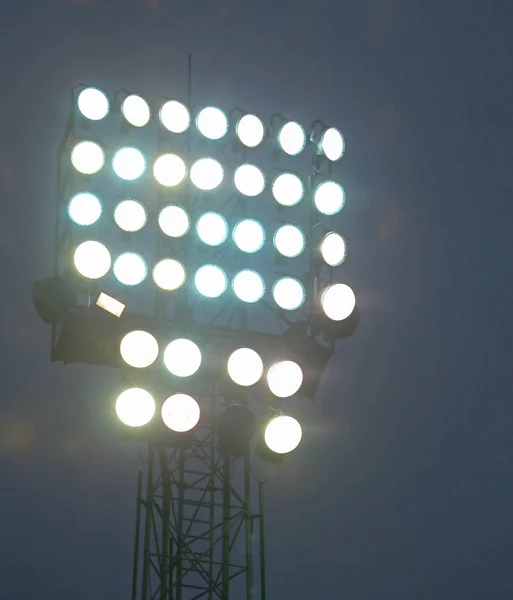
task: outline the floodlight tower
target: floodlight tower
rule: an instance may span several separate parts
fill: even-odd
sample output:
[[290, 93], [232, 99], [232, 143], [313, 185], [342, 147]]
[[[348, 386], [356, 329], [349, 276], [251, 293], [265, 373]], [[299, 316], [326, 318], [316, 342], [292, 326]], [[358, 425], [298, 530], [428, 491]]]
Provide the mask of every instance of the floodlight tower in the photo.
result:
[[132, 600], [189, 600], [203, 598], [265, 598], [263, 486], [252, 474], [257, 460], [280, 461], [299, 444], [303, 430], [293, 415], [297, 396], [314, 397], [318, 382], [334, 348], [334, 340], [350, 336], [359, 324], [355, 296], [348, 284], [335, 283], [334, 270], [345, 261], [346, 244], [331, 220], [345, 205], [344, 189], [331, 175], [331, 165], [345, 153], [341, 132], [317, 120], [307, 133], [300, 124], [276, 113], [268, 122], [238, 107], [227, 113], [218, 107], [164, 98], [151, 102], [125, 90], [111, 96], [96, 88], [80, 84], [72, 90], [70, 116], [59, 152], [54, 275], [34, 285], [34, 302], [40, 316], [52, 327], [51, 361], [110, 366], [121, 372], [119, 396], [115, 404], [122, 439], [147, 443], [147, 469], [138, 479]]

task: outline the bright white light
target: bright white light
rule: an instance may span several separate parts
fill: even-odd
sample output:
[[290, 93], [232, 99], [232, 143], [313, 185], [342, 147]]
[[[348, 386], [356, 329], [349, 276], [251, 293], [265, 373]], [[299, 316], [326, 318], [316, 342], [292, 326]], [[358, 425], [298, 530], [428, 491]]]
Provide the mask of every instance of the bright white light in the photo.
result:
[[101, 291], [97, 300], [96, 305], [102, 308], [117, 317], [120, 317], [123, 312], [126, 306], [121, 302]]
[[138, 254], [130, 252], [125, 252], [116, 259], [113, 266], [113, 271], [116, 278], [119, 282], [125, 285], [130, 286], [138, 285], [146, 278], [147, 272], [147, 265], [143, 258]]
[[190, 112], [185, 105], [177, 101], [172, 100], [167, 102], [160, 108], [160, 119], [163, 126], [173, 133], [179, 134], [184, 132], [189, 128], [191, 120]]
[[279, 253], [286, 257], [291, 258], [298, 257], [304, 250], [306, 245], [305, 236], [298, 227], [288, 224], [280, 227], [276, 232], [274, 238], [274, 244]]
[[96, 88], [86, 88], [80, 92], [77, 102], [80, 111], [85, 118], [96, 121], [102, 119], [109, 113], [109, 101], [106, 95], [100, 90]]
[[247, 269], [245, 269], [236, 274], [233, 280], [233, 290], [237, 297], [242, 301], [248, 303], [255, 303], [263, 297], [265, 290], [265, 284], [261, 276], [257, 272]]
[[199, 421], [200, 415], [200, 408], [197, 402], [191, 396], [184, 394], [174, 394], [165, 401], [162, 407], [162, 417], [163, 421], [168, 428], [176, 432], [185, 432], [189, 431], [195, 427]]
[[196, 227], [198, 235], [205, 244], [212, 246], [217, 246], [223, 243], [227, 239], [228, 233], [228, 225], [225, 219], [219, 213], [209, 212], [202, 215], [198, 221]]
[[125, 199], [118, 204], [114, 212], [114, 219], [117, 225], [123, 230], [127, 232], [136, 232], [143, 228], [147, 221], [147, 214], [145, 209], [142, 204], [132, 199]]
[[344, 238], [335, 232], [329, 232], [324, 238], [321, 244], [321, 255], [327, 264], [332, 267], [337, 267], [345, 260], [346, 252], [346, 246]]
[[184, 266], [176, 260], [170, 258], [166, 258], [158, 262], [153, 269], [153, 279], [157, 286], [162, 289], [168, 291], [175, 290], [182, 286], [186, 278], [186, 274]]
[[293, 206], [299, 203], [302, 199], [304, 195], [304, 187], [300, 178], [296, 175], [292, 173], [282, 173], [275, 178], [272, 187], [272, 192], [275, 199], [278, 203], [284, 206]]
[[251, 219], [245, 219], [241, 221], [234, 227], [232, 235], [235, 243], [240, 250], [247, 253], [253, 253], [259, 251], [262, 247], [265, 241], [265, 231], [261, 224], [255, 220]]
[[102, 211], [102, 207], [98, 198], [94, 195], [88, 192], [84, 192], [75, 195], [70, 201], [68, 205], [68, 214], [72, 221], [81, 226], [87, 226], [95, 223], [100, 218]]
[[114, 156], [112, 163], [113, 168], [115, 173], [122, 179], [131, 181], [139, 178], [144, 172], [146, 168], [146, 163], [144, 157], [140, 151], [131, 147], [126, 147], [118, 151]]
[[344, 139], [340, 131], [335, 128], [329, 128], [323, 133], [321, 140], [321, 148], [327, 158], [332, 161], [337, 161], [344, 155]]
[[168, 187], [176, 186], [182, 182], [186, 176], [187, 170], [185, 163], [180, 157], [175, 154], [169, 153], [160, 156], [155, 162], [153, 170], [156, 180], [162, 185]]
[[130, 95], [123, 101], [121, 109], [124, 117], [130, 124], [136, 127], [142, 127], [148, 124], [152, 115], [148, 103], [141, 97], [137, 95]]
[[283, 151], [287, 154], [293, 156], [297, 155], [304, 149], [306, 142], [306, 135], [302, 126], [296, 122], [288, 122], [282, 127], [278, 136], [278, 141]]
[[321, 294], [321, 305], [327, 317], [335, 321], [341, 321], [349, 317], [355, 308], [356, 302], [355, 294], [349, 285], [339, 283], [328, 286]]
[[271, 451], [277, 454], [285, 454], [294, 450], [300, 443], [302, 436], [302, 430], [298, 421], [290, 416], [281, 415], [272, 419], [265, 428], [264, 439], [267, 446]]
[[190, 173], [191, 180], [194, 185], [200, 189], [205, 191], [209, 191], [214, 189], [220, 185], [223, 179], [224, 174], [222, 166], [217, 160], [210, 158], [201, 158], [194, 163], [191, 168]]
[[210, 106], [202, 109], [198, 114], [196, 120], [196, 124], [200, 132], [206, 137], [210, 139], [215, 140], [222, 138], [228, 132], [228, 120], [224, 112], [216, 107]]
[[154, 363], [158, 356], [159, 348], [157, 340], [148, 332], [139, 330], [135, 330], [125, 335], [121, 341], [120, 346], [120, 351], [122, 359], [129, 365], [135, 368], [145, 368]]
[[250, 164], [244, 164], [235, 169], [234, 182], [236, 187], [240, 193], [246, 196], [253, 197], [259, 195], [265, 189], [265, 178], [263, 173], [257, 166]]
[[75, 145], [71, 153], [71, 161], [74, 168], [79, 172], [83, 174], [90, 175], [97, 173], [104, 165], [105, 159], [103, 150], [97, 143], [90, 141], [82, 141]]
[[247, 114], [242, 117], [238, 122], [236, 128], [236, 132], [240, 140], [245, 146], [253, 148], [259, 145], [264, 140], [265, 130], [263, 122], [257, 117], [255, 115]]
[[345, 196], [343, 188], [338, 183], [331, 181], [325, 181], [316, 188], [314, 195], [314, 203], [318, 210], [323, 214], [330, 216], [336, 214], [343, 208], [345, 200]]
[[212, 298], [216, 298], [226, 291], [228, 283], [227, 277], [223, 269], [215, 265], [204, 265], [198, 269], [195, 275], [195, 286], [200, 294], [206, 297]]
[[282, 398], [289, 397], [296, 393], [301, 387], [303, 379], [303, 374], [299, 365], [292, 361], [281, 361], [274, 364], [269, 370], [267, 376], [267, 382], [272, 393], [278, 397]]
[[303, 285], [298, 280], [291, 277], [283, 277], [277, 281], [273, 287], [273, 296], [278, 306], [285, 310], [296, 310], [305, 302], [305, 291]]
[[160, 227], [164, 234], [168, 235], [169, 237], [178, 238], [184, 236], [189, 231], [190, 225], [189, 217], [186, 211], [181, 207], [174, 205], [170, 205], [163, 208], [159, 215], [158, 221]]
[[96, 241], [85, 241], [78, 246], [74, 254], [74, 265], [81, 276], [91, 279], [98, 279], [106, 275], [110, 268], [111, 264], [111, 257], [107, 248], [102, 244]]
[[228, 373], [232, 380], [239, 385], [244, 386], [249, 386], [253, 385], [259, 381], [263, 373], [263, 361], [257, 352], [248, 348], [240, 348], [232, 353], [228, 360], [227, 367]]
[[185, 339], [178, 339], [171, 342], [164, 351], [164, 363], [168, 370], [174, 375], [180, 377], [187, 377], [192, 375], [197, 372], [201, 364], [202, 357], [199, 347], [192, 341]]
[[135, 427], [143, 426], [150, 422], [154, 415], [155, 411], [155, 401], [151, 394], [145, 390], [140, 388], [130, 388], [121, 393], [118, 398], [116, 404], [116, 413], [121, 422], [128, 426]]

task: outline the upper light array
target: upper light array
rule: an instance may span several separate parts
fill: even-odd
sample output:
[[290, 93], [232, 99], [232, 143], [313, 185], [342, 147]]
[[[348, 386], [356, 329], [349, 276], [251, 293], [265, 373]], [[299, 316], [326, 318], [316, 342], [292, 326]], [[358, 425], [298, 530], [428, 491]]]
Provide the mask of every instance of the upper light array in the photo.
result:
[[[249, 148], [256, 148], [267, 138], [274, 138], [282, 151], [291, 156], [299, 155], [305, 148], [309, 140], [316, 143], [318, 153], [324, 154], [329, 161], [338, 161], [344, 155], [344, 139], [339, 130], [332, 127], [325, 127], [319, 140], [308, 137], [302, 125], [297, 122], [284, 120], [273, 132], [258, 116], [251, 114], [242, 114], [233, 125], [236, 136], [243, 145]], [[175, 100], [170, 100], [161, 104], [158, 108], [159, 121], [164, 128], [175, 134], [181, 134], [187, 131], [193, 122], [200, 134], [211, 140], [219, 140], [229, 133], [231, 125], [230, 120], [223, 110], [215, 106], [207, 106], [200, 109], [193, 117], [188, 107], [182, 103]], [[102, 120], [109, 114], [111, 105], [107, 95], [97, 88], [90, 87], [84, 89], [78, 94], [77, 103], [78, 109], [85, 118], [94, 121]], [[123, 117], [131, 126], [140, 128], [149, 124], [152, 119], [152, 110], [149, 103], [140, 96], [131, 93], [121, 101], [120, 108]]]

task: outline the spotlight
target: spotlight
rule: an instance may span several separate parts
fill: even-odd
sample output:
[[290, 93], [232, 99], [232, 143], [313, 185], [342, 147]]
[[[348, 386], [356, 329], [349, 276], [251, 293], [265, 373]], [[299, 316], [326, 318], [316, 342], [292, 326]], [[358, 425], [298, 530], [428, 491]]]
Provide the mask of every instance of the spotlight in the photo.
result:
[[314, 191], [314, 202], [316, 207], [322, 214], [330, 216], [336, 214], [343, 208], [345, 201], [345, 195], [343, 187], [336, 182], [327, 180], [319, 184]]
[[236, 274], [232, 284], [235, 295], [242, 301], [248, 303], [254, 303], [260, 300], [263, 296], [265, 292], [265, 284], [261, 276], [253, 270], [245, 269]]
[[97, 121], [103, 119], [109, 113], [109, 101], [106, 95], [100, 90], [93, 87], [85, 88], [79, 93], [77, 103], [79, 110], [83, 116], [90, 120]]
[[135, 200], [131, 199], [125, 199], [118, 204], [114, 212], [114, 219], [116, 223], [123, 231], [130, 232], [136, 232], [142, 229], [145, 225], [147, 221], [147, 214], [143, 205]]
[[186, 277], [185, 269], [181, 263], [176, 260], [170, 258], [166, 258], [158, 262], [153, 269], [153, 279], [157, 286], [162, 289], [168, 291], [172, 291], [177, 289], [182, 286], [185, 281]]
[[180, 102], [171, 100], [166, 102], [160, 109], [160, 119], [163, 126], [171, 132], [178, 134], [185, 132], [189, 128], [191, 120], [190, 112], [186, 106]]
[[83, 141], [77, 143], [74, 147], [71, 153], [71, 161], [74, 168], [79, 172], [86, 175], [96, 174], [104, 165], [105, 159], [103, 150], [97, 143], [90, 141]]
[[95, 304], [117, 317], [120, 317], [126, 307], [123, 303], [108, 295], [103, 292], [101, 292]]
[[354, 310], [356, 303], [355, 295], [352, 289], [346, 284], [337, 283], [329, 286], [322, 291], [320, 298], [322, 308], [326, 316], [333, 321], [341, 321], [348, 318]]
[[264, 244], [265, 240], [265, 231], [261, 224], [257, 221], [252, 219], [244, 219], [235, 226], [233, 230], [232, 236], [235, 243], [240, 250], [246, 253], [254, 253], [260, 250]]
[[178, 238], [182, 237], [189, 231], [190, 225], [189, 217], [186, 211], [181, 207], [174, 205], [170, 205], [163, 208], [159, 215], [158, 221], [160, 227], [164, 234], [168, 235], [169, 237]]
[[344, 238], [335, 232], [329, 232], [322, 240], [320, 249], [322, 257], [327, 264], [332, 267], [336, 267], [342, 264], [346, 256], [346, 244]]
[[114, 263], [113, 268], [114, 275], [119, 282], [125, 285], [130, 286], [138, 285], [146, 278], [147, 272], [147, 266], [145, 261], [139, 254], [131, 252], [125, 252], [118, 257]]
[[187, 172], [188, 171], [184, 162], [178, 155], [171, 153], [161, 155], [155, 162], [153, 170], [155, 178], [161, 185], [168, 187], [172, 187], [181, 183], [185, 178]]
[[299, 228], [291, 224], [287, 224], [280, 227], [276, 232], [274, 238], [274, 244], [277, 251], [285, 257], [292, 258], [299, 256], [304, 250], [306, 246], [305, 236]]
[[265, 178], [263, 173], [257, 166], [250, 164], [244, 164], [235, 169], [234, 180], [235, 185], [239, 192], [245, 196], [254, 197], [262, 193], [265, 187]]
[[198, 114], [196, 118], [196, 124], [201, 134], [207, 138], [213, 140], [217, 140], [223, 137], [228, 132], [228, 120], [225, 113], [220, 108], [211, 106], [202, 109]]
[[301, 367], [293, 361], [288, 360], [286, 361], [280, 361], [272, 365], [267, 374], [267, 381], [270, 391], [276, 396], [282, 398], [290, 397], [300, 390], [303, 380], [303, 373]]
[[178, 377], [188, 377], [197, 372], [201, 364], [202, 357], [199, 347], [192, 341], [185, 339], [178, 339], [171, 342], [167, 347], [164, 353], [164, 363], [167, 369], [174, 375]]
[[120, 351], [122, 359], [130, 366], [137, 368], [145, 368], [154, 363], [157, 358], [159, 351], [158, 343], [154, 336], [147, 332], [139, 330], [135, 330], [130, 332], [123, 337], [120, 344]]
[[318, 151], [323, 153], [331, 161], [337, 161], [343, 156], [345, 147], [344, 139], [340, 131], [335, 128], [328, 128], [323, 133], [318, 147]]
[[272, 185], [272, 190], [273, 196], [278, 203], [283, 206], [295, 206], [301, 201], [304, 196], [304, 186], [300, 178], [296, 175], [289, 172], [280, 174], [276, 177]]
[[269, 421], [265, 428], [264, 437], [266, 446], [273, 452], [277, 454], [286, 454], [292, 452], [300, 443], [302, 436], [302, 430], [298, 421], [292, 417], [284, 415], [280, 415], [275, 417]]
[[154, 415], [155, 411], [155, 402], [153, 396], [145, 390], [140, 388], [130, 388], [120, 394], [116, 402], [116, 412], [118, 417], [123, 424], [132, 427], [140, 427], [145, 425], [150, 422]]
[[289, 155], [295, 156], [302, 152], [306, 144], [306, 135], [304, 129], [298, 122], [291, 121], [284, 124], [281, 128], [278, 134], [278, 142], [284, 152]]
[[305, 289], [301, 282], [294, 278], [290, 277], [284, 277], [277, 280], [273, 287], [273, 296], [276, 303], [279, 307], [285, 310], [295, 310], [301, 307], [305, 300]]
[[239, 385], [244, 386], [251, 386], [258, 382], [262, 376], [263, 372], [263, 363], [259, 354], [253, 350], [248, 348], [240, 348], [232, 353], [228, 360], [227, 367], [228, 373], [232, 380]]
[[208, 212], [201, 216], [197, 223], [196, 230], [201, 241], [210, 246], [219, 246], [228, 238], [228, 225], [224, 217], [217, 213], [213, 212]]
[[113, 169], [117, 176], [124, 180], [131, 181], [139, 178], [144, 172], [146, 168], [146, 162], [141, 152], [135, 148], [131, 147], [124, 147], [115, 153], [112, 163]]
[[88, 192], [84, 192], [74, 195], [68, 205], [68, 214], [71, 220], [78, 225], [87, 226], [94, 224], [100, 218], [102, 211], [102, 206], [97, 196]]
[[191, 182], [198, 188], [205, 191], [209, 191], [214, 189], [219, 186], [222, 182], [224, 174], [222, 166], [218, 161], [211, 158], [201, 158], [193, 164], [190, 171]]
[[265, 128], [263, 123], [256, 115], [246, 114], [237, 122], [236, 131], [237, 135], [242, 143], [246, 146], [252, 148], [256, 147], [261, 144], [265, 136]]
[[78, 246], [74, 254], [74, 264], [79, 274], [88, 279], [98, 279], [106, 275], [110, 268], [111, 264], [111, 258], [108, 249], [102, 244], [96, 241], [85, 241]]
[[219, 438], [220, 453], [237, 456], [241, 456], [247, 453], [249, 449], [249, 443], [255, 432], [256, 428], [256, 422], [254, 414], [248, 407], [238, 404], [234, 404], [225, 408], [219, 416], [217, 427]]
[[35, 308], [39, 316], [46, 324], [53, 325], [62, 320], [72, 309], [76, 307], [76, 302], [72, 292], [60, 277], [51, 277], [35, 283], [32, 290], [32, 297]]
[[228, 283], [227, 277], [223, 269], [216, 265], [204, 265], [196, 271], [195, 278], [195, 285], [199, 293], [204, 296], [210, 298], [216, 298], [226, 291]]
[[140, 128], [148, 124], [151, 117], [151, 112], [148, 103], [140, 96], [132, 94], [126, 97], [123, 102], [121, 107], [122, 113], [125, 118], [132, 126]]
[[197, 402], [189, 395], [180, 393], [170, 396], [163, 404], [161, 413], [164, 424], [173, 431], [180, 433], [189, 431], [195, 427], [199, 421], [200, 415], [200, 408]]

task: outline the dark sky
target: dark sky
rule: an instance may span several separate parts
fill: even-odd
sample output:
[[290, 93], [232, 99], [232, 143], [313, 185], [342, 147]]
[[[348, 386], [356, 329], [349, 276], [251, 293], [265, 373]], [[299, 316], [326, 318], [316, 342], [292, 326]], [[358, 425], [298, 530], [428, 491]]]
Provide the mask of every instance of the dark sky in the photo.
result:
[[30, 0], [4, 2], [0, 8], [0, 255], [1, 259], [0, 548], [0, 595], [1, 599], [82, 600], [129, 597], [137, 453], [114, 435], [111, 398], [115, 383], [108, 372], [49, 364], [49, 332], [33, 312], [30, 296], [32, 282], [51, 273], [56, 150], [67, 117], [69, 88], [78, 80], [110, 89], [128, 88], [153, 97], [184, 88], [187, 52], [194, 55], [194, 97], [229, 107], [237, 103], [265, 116], [280, 111], [307, 123], [318, 117], [343, 129], [348, 149], [340, 172], [348, 194], [343, 223], [351, 254], [341, 273], [357, 292], [363, 317], [359, 332], [343, 344], [324, 378], [317, 403], [310, 409], [302, 446], [285, 464], [267, 491], [267, 549], [269, 598], [375, 600], [508, 600], [513, 599], [512, 272], [512, 235], [513, 53], [513, 4], [507, 0], [284, 0], [280, 2], [221, 0]]

